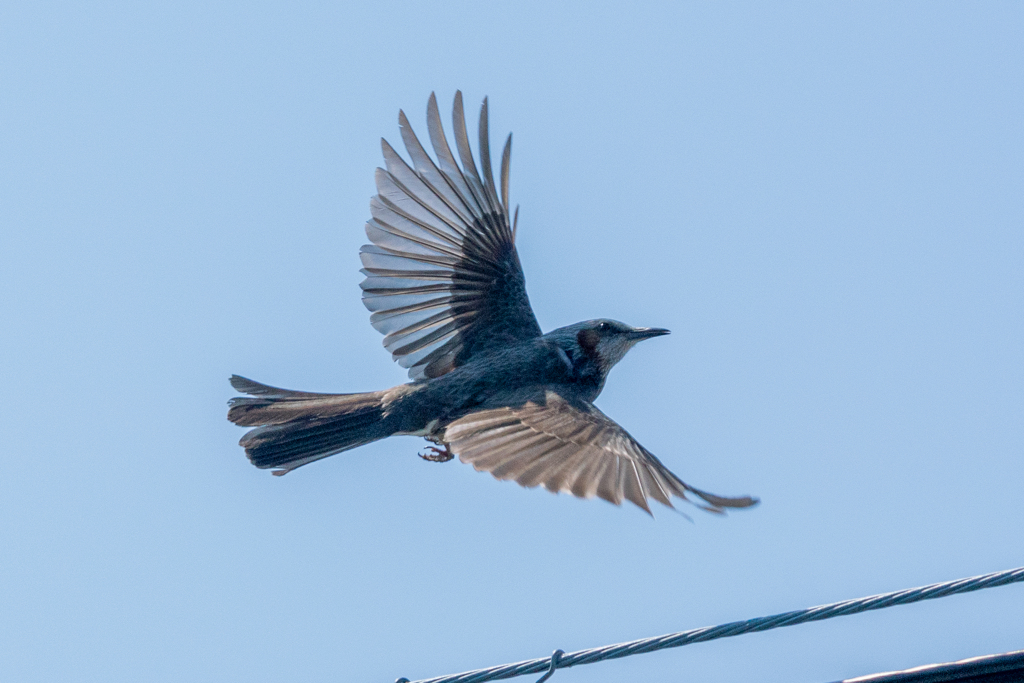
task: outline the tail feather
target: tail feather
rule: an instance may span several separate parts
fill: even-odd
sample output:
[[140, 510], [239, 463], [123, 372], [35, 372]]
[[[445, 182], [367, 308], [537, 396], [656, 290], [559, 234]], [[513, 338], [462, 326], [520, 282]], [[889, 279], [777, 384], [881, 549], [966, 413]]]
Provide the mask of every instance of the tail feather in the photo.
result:
[[229, 403], [228, 419], [237, 425], [257, 427], [245, 434], [239, 442], [254, 466], [261, 468], [275, 468], [274, 474], [280, 475], [313, 461], [371, 442], [389, 435], [384, 426], [384, 392], [349, 394], [323, 394], [293, 391], [267, 386], [239, 376], [232, 376], [231, 383], [235, 389], [251, 396], [234, 398]]

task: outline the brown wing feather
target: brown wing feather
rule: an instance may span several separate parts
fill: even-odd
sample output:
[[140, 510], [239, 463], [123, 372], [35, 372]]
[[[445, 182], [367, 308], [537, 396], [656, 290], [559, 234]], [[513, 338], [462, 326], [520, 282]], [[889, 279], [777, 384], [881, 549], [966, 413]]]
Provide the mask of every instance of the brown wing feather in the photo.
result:
[[530, 401], [518, 406], [485, 410], [460, 418], [447, 427], [444, 439], [461, 460], [502, 480], [514, 480], [527, 488], [542, 485], [554, 492], [566, 491], [580, 498], [599, 497], [615, 504], [628, 500], [650, 514], [648, 500], [653, 499], [672, 508], [671, 497], [683, 499], [711, 512], [722, 513], [724, 508], [741, 508], [756, 505], [757, 499], [747, 496], [731, 498], [707, 493], [684, 483], [621, 427], [591, 404], [567, 400], [550, 390], [543, 401]]

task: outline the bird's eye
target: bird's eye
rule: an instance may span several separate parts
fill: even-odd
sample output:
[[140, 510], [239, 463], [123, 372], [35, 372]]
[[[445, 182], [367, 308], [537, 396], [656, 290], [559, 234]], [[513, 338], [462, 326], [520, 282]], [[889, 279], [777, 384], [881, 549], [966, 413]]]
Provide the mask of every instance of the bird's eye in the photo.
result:
[[610, 325], [606, 322], [602, 322], [596, 327], [600, 331], [607, 331], [610, 327]]

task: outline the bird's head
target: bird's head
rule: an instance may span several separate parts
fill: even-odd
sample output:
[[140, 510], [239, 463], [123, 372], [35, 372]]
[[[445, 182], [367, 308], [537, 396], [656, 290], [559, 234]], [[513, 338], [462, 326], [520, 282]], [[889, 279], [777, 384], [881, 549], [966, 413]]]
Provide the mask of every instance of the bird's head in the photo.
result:
[[660, 328], [633, 327], [617, 321], [606, 319], [598, 319], [581, 322], [553, 331], [549, 336], [555, 339], [565, 349], [572, 349], [573, 364], [592, 364], [599, 373], [602, 381], [613, 366], [620, 361], [635, 344], [643, 340], [658, 336], [669, 334], [669, 330]]

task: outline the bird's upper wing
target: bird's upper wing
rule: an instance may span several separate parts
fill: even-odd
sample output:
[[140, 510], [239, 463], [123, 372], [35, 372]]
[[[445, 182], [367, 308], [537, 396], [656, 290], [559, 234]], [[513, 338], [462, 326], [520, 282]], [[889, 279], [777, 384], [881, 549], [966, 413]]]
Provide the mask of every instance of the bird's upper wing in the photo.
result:
[[[542, 400], [528, 401], [518, 406], [484, 410], [458, 419], [447, 427], [444, 439], [461, 460], [502, 480], [513, 480], [526, 487], [542, 485], [552, 492], [564, 490], [582, 498], [597, 496], [617, 505], [627, 499], [649, 513], [648, 500], [652, 498], [670, 507], [672, 495], [689, 501], [706, 510], [721, 513], [725, 507], [741, 508], [754, 505], [759, 501], [750, 497], [728, 498], [706, 493], [684, 483], [621, 427], [588, 402], [568, 400], [548, 390]], [[707, 505], [686, 497], [690, 493]]]
[[365, 226], [371, 244], [362, 247], [363, 302], [370, 311], [373, 327], [385, 334], [384, 345], [414, 379], [441, 376], [483, 350], [542, 335], [525, 291], [525, 281], [514, 243], [515, 229], [509, 218], [508, 189], [511, 140], [510, 134], [501, 159], [500, 199], [493, 180], [489, 153], [486, 98], [480, 111], [479, 146], [483, 178], [478, 174], [467, 137], [461, 93], [456, 94], [453, 114], [456, 148], [463, 167], [456, 162], [442, 128], [434, 94], [429, 99], [427, 115], [429, 136], [438, 161], [432, 160], [413, 132], [403, 111], [399, 117], [401, 134], [412, 163], [411, 168], [386, 141], [381, 140], [387, 169], [376, 169], [377, 194], [371, 201], [371, 219]]

